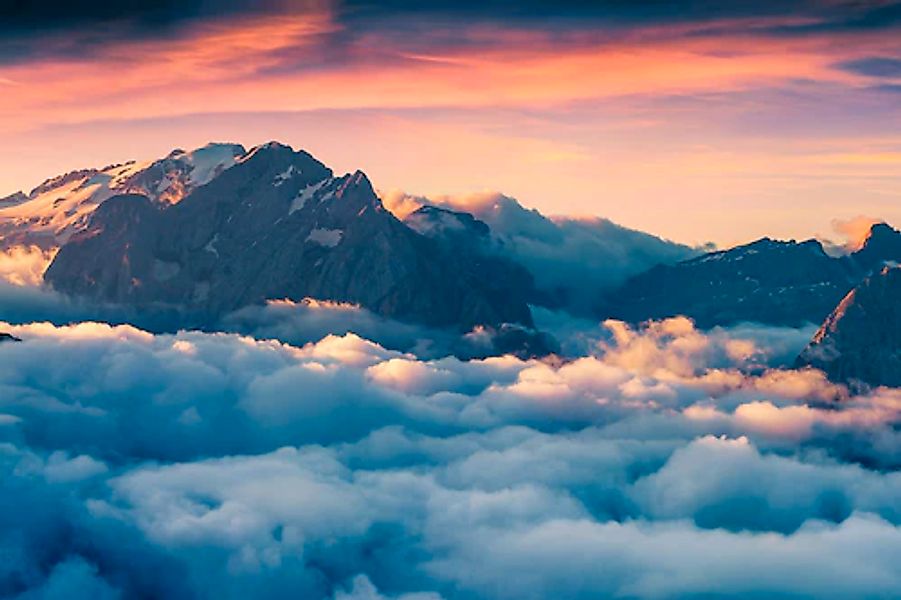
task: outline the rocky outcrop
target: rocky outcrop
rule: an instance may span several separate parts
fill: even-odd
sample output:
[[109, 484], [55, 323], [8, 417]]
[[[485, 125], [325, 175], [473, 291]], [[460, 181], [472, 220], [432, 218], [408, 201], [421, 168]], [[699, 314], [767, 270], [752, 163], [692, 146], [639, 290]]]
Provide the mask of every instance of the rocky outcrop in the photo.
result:
[[828, 317], [818, 331], [809, 345], [798, 358], [798, 366], [810, 366], [821, 369], [834, 381], [901, 387], [901, 267], [885, 267], [878, 273], [868, 278], [845, 297]]
[[885, 223], [878, 223], [872, 226], [868, 235], [860, 249], [850, 255], [849, 259], [863, 272], [878, 271], [887, 262], [901, 262], [901, 233]]

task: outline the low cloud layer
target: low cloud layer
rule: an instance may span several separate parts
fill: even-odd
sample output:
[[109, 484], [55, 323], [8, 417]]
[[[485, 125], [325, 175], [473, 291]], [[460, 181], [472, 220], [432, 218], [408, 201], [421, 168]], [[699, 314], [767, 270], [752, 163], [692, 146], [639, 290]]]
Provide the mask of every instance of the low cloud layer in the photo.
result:
[[382, 194], [385, 205], [401, 219], [423, 204], [432, 204], [453, 210], [470, 213], [490, 226], [499, 243], [497, 251], [516, 260], [531, 272], [538, 286], [552, 305], [580, 314], [593, 314], [600, 303], [603, 295], [630, 277], [661, 263], [673, 263], [695, 255], [698, 251], [639, 231], [626, 228], [602, 218], [580, 219], [564, 217], [548, 218], [536, 211], [526, 209], [514, 199], [498, 193], [488, 193], [451, 197], [424, 198], [395, 191]]
[[755, 330], [701, 333], [685, 319], [670, 319], [637, 331], [617, 322], [603, 323], [583, 358], [551, 363], [507, 357], [424, 360], [348, 334], [298, 346], [222, 333], [152, 334], [127, 326], [85, 323], [72, 326], [0, 324], [24, 342], [0, 344], [0, 547], [9, 558], [0, 569], [0, 595], [27, 598], [131, 597], [204, 598], [287, 597], [354, 599], [677, 597], [704, 595], [891, 596], [901, 585], [901, 511], [901, 394], [889, 388], [854, 397], [816, 372], [775, 369], [787, 339]]

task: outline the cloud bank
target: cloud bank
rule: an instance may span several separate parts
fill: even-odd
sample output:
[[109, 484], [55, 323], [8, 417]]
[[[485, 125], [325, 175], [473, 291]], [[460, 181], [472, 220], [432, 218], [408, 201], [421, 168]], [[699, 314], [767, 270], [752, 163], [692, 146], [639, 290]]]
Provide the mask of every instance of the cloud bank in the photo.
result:
[[25, 246], [18, 245], [0, 250], [0, 282], [4, 282], [18, 286], [39, 286], [43, 280], [43, 274], [55, 256], [55, 250], [44, 250], [36, 246]]
[[513, 198], [497, 193], [487, 193], [429, 198], [414, 196], [398, 191], [380, 194], [386, 207], [402, 219], [420, 206], [427, 204], [469, 213], [489, 225], [498, 243], [497, 252], [508, 256], [528, 269], [548, 304], [579, 314], [594, 314], [603, 294], [619, 285], [626, 279], [661, 263], [673, 263], [696, 255], [699, 251], [646, 233], [623, 227], [603, 218], [546, 217], [536, 210], [526, 209]]
[[25, 341], [0, 344], [0, 544], [8, 558], [0, 568], [0, 595], [23, 598], [215, 598], [274, 597], [397, 599], [474, 598], [756, 596], [889, 597], [901, 587], [901, 570], [894, 558], [901, 549], [901, 437], [901, 394], [890, 388], [855, 397], [814, 371], [776, 370], [783, 338], [727, 332], [700, 333], [685, 319], [670, 319], [638, 330], [610, 321], [588, 355], [569, 361], [544, 362], [506, 357], [424, 360], [348, 334], [297, 346], [226, 333], [151, 334], [131, 327], [86, 323], [69, 326], [0, 324]]

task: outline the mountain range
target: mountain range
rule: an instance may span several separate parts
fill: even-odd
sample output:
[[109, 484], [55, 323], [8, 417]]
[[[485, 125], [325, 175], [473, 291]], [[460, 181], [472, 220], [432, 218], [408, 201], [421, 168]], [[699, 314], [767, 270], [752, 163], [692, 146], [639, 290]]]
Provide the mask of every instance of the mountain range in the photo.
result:
[[[497, 334], [497, 348], [532, 355], [553, 351], [554, 342], [535, 331], [530, 306], [543, 306], [597, 319], [614, 318], [635, 323], [684, 314], [704, 328], [753, 322], [786, 327], [828, 321], [798, 363], [820, 366], [836, 378], [847, 379], [855, 368], [821, 358], [852, 346], [858, 310], [836, 308], [839, 303], [870, 304], [872, 282], [881, 281], [883, 265], [901, 261], [901, 233], [886, 224], [875, 224], [861, 247], [848, 255], [832, 257], [818, 240], [780, 241], [766, 238], [730, 249], [705, 252], [622, 227], [605, 220], [550, 219], [500, 194], [462, 204], [414, 198], [413, 208], [402, 213], [383, 202], [361, 170], [340, 176], [309, 154], [272, 141], [248, 150], [236, 144], [211, 144], [192, 151], [175, 150], [160, 160], [81, 170], [49, 179], [27, 194], [21, 192], [0, 200], [0, 246], [33, 245], [56, 252], [43, 280], [58, 292], [87, 300], [129, 307], [138, 311], [177, 310], [183, 327], [209, 327], [234, 311], [271, 300], [312, 298], [351, 303], [393, 320], [465, 332], [484, 326]], [[860, 380], [885, 382], [883, 375], [864, 373]]]
[[307, 297], [355, 303], [379, 315], [435, 326], [469, 330], [478, 325], [511, 323], [532, 326], [531, 314], [527, 303], [532, 284], [529, 274], [515, 263], [494, 257], [474, 261], [468, 253], [457, 253], [406, 226], [383, 207], [366, 176], [360, 171], [339, 177], [310, 155], [273, 142], [253, 149], [212, 181], [190, 192], [176, 203], [159, 202], [148, 196], [131, 193], [112, 196], [94, 212], [87, 227], [72, 236], [60, 249], [44, 277], [58, 291], [90, 299], [147, 308], [163, 305], [184, 307], [189, 314], [216, 319], [236, 309], [274, 298], [301, 299]]
[[633, 322], [679, 315], [689, 316], [701, 327], [751, 322], [782, 326], [796, 326], [821, 323], [848, 292], [872, 272], [877, 271], [887, 262], [901, 261], [901, 233], [884, 223], [873, 225], [862, 247], [848, 255], [835, 257], [827, 254], [821, 242], [811, 239], [802, 242], [773, 240], [765, 238], [731, 249], [713, 252], [671, 265], [659, 265], [631, 278], [604, 299], [597, 312], [611, 317]]

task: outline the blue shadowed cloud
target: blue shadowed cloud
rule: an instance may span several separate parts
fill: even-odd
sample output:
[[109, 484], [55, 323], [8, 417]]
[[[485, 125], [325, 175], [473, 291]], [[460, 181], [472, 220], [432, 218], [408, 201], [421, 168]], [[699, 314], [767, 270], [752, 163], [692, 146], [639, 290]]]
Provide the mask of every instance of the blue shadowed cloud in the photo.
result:
[[506, 25], [546, 32], [601, 34], [608, 40], [637, 27], [694, 24], [692, 30], [678, 35], [695, 36], [713, 33], [756, 33], [792, 37], [818, 33], [886, 30], [901, 26], [901, 3], [838, 3], [801, 0], [786, 2], [631, 2], [612, 0], [593, 2], [570, 0], [559, 2], [443, 1], [422, 3], [409, 0], [390, 0], [385, 2], [294, 0], [227, 0], [220, 2], [185, 0], [74, 3], [59, 0], [40, 2], [20, 2], [3, 8], [3, 18], [0, 22], [0, 63], [15, 63], [48, 57], [89, 56], [112, 44], [127, 40], [166, 39], [203, 25], [223, 20], [274, 16], [300, 16], [312, 13], [327, 14], [337, 26], [325, 41], [328, 48], [339, 49], [354, 37], [374, 33], [385, 36], [401, 36], [415, 46], [448, 43], [443, 37], [465, 46], [466, 36], [444, 35], [442, 31], [460, 31], [469, 25]]
[[901, 77], [901, 58], [888, 57], [882, 56], [873, 56], [839, 63], [837, 66], [846, 71], [853, 73], [871, 77], [884, 78], [897, 78]]

